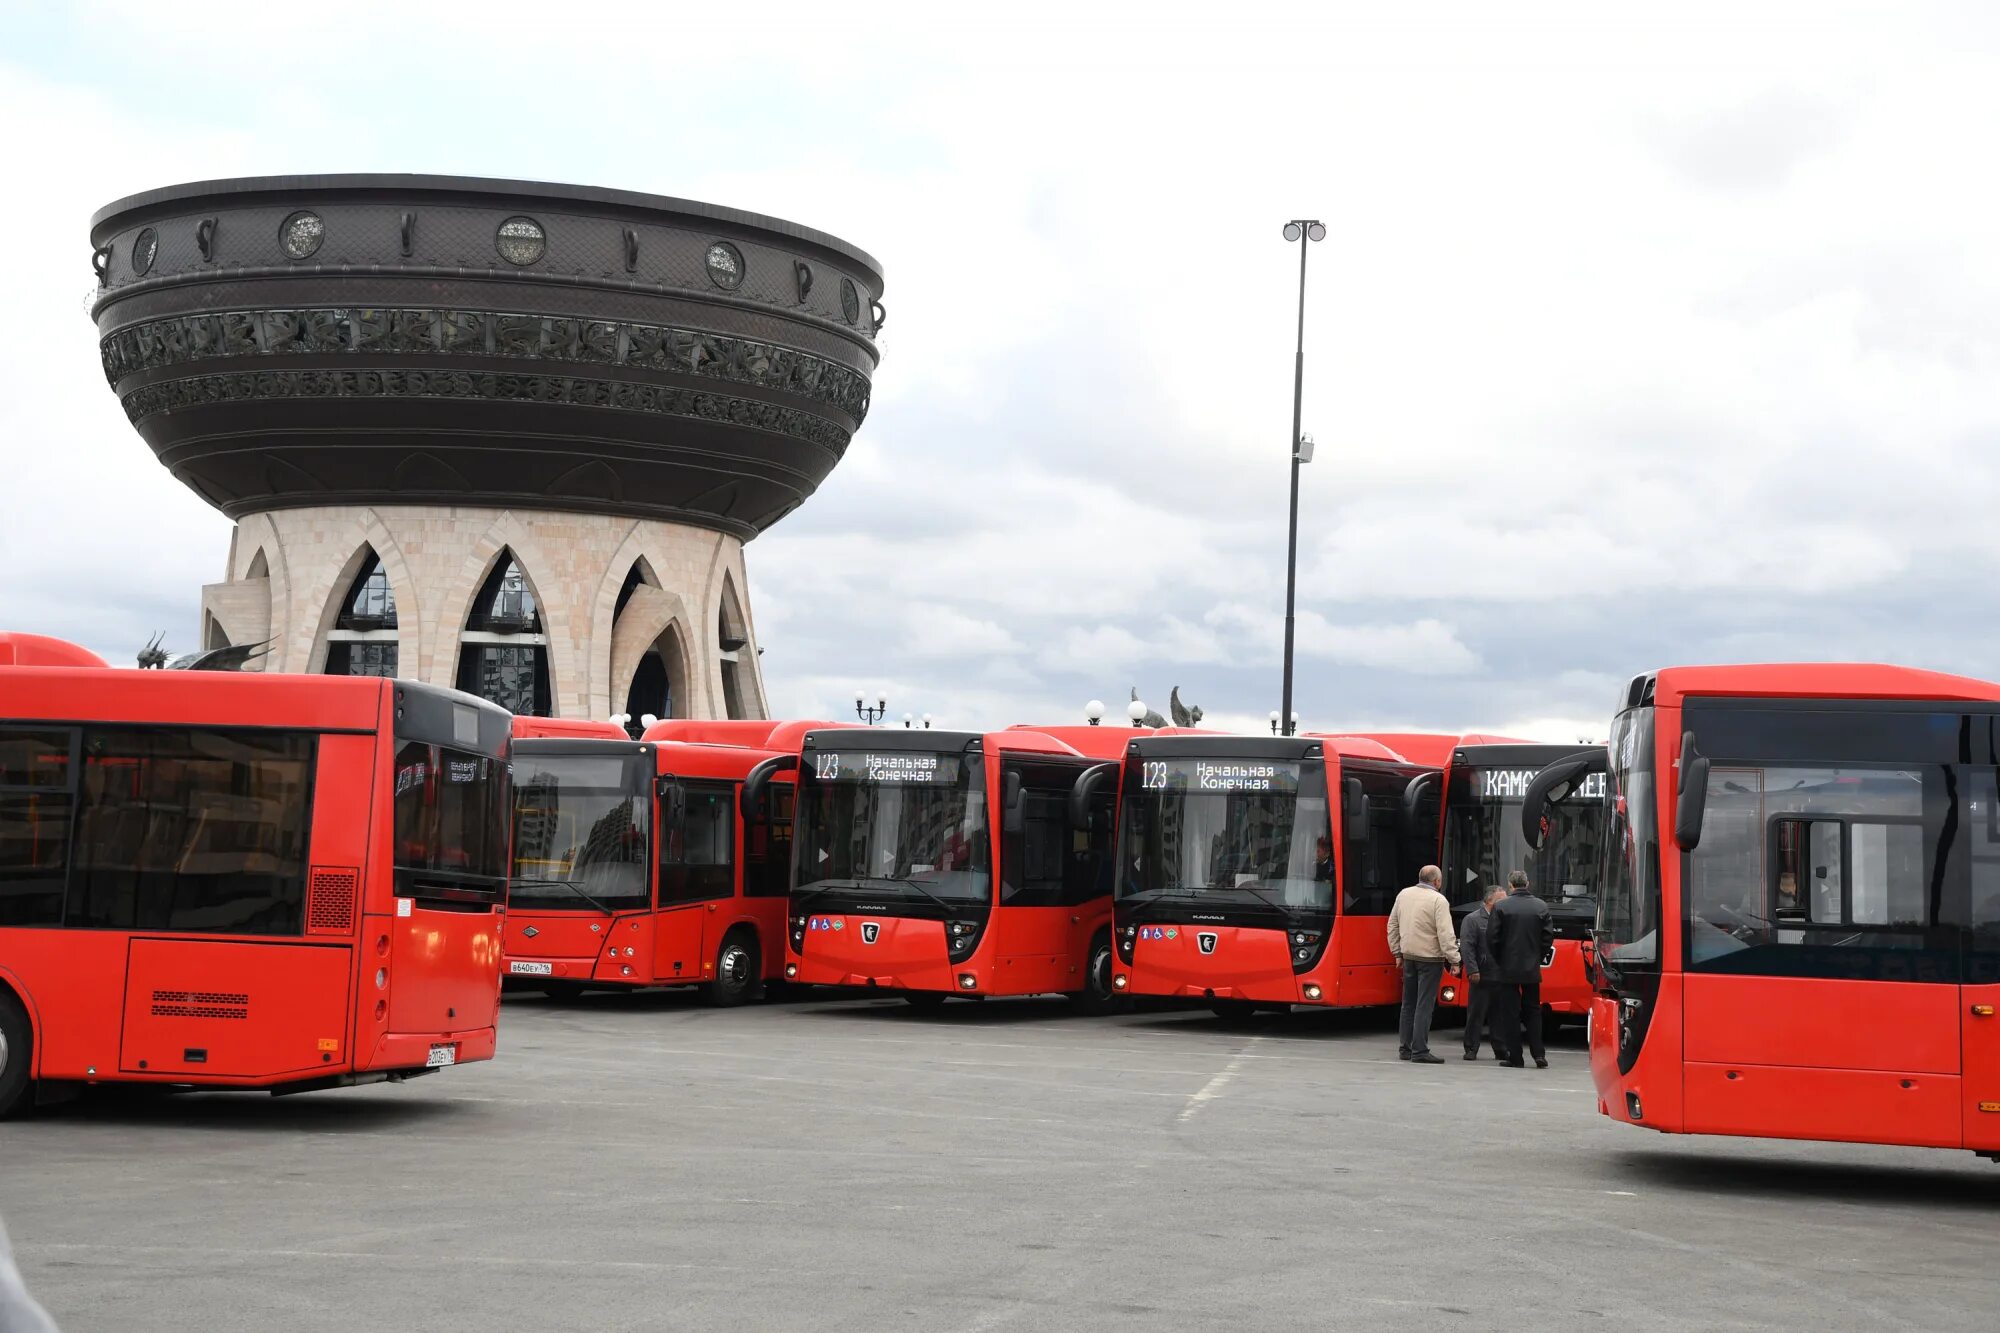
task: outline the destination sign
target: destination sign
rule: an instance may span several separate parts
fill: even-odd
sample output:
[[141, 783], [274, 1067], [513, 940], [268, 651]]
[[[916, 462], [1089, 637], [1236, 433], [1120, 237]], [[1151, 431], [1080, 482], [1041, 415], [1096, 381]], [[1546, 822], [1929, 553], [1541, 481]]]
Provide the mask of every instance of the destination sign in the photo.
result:
[[1296, 762], [1219, 758], [1141, 760], [1140, 785], [1143, 790], [1188, 792], [1297, 794], [1302, 766]]
[[964, 760], [959, 756], [930, 752], [891, 751], [881, 752], [843, 750], [838, 752], [808, 753], [809, 770], [814, 778], [823, 782], [913, 785], [954, 786], [961, 780]]
[[[1519, 801], [1525, 798], [1528, 788], [1540, 771], [1536, 769], [1477, 769], [1476, 791], [1479, 799], [1493, 801]], [[1567, 799], [1588, 800], [1603, 800], [1607, 792], [1607, 775], [1601, 772], [1587, 775]]]

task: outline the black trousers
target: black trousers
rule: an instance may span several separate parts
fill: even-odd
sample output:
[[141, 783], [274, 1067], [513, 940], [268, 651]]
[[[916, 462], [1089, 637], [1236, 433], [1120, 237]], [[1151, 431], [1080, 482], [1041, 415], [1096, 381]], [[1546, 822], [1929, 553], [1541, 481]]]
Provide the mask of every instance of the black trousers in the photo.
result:
[[1483, 980], [1470, 985], [1467, 1003], [1467, 1015], [1464, 1033], [1464, 1049], [1467, 1055], [1476, 1055], [1482, 1040], [1489, 1036], [1496, 1060], [1505, 1058], [1497, 1024], [1493, 1022], [1499, 983]]
[[1524, 1029], [1527, 1051], [1537, 1062], [1546, 1059], [1543, 1035], [1543, 1019], [1538, 982], [1528, 984], [1498, 983], [1495, 988], [1494, 1036], [1504, 1062], [1522, 1063]]

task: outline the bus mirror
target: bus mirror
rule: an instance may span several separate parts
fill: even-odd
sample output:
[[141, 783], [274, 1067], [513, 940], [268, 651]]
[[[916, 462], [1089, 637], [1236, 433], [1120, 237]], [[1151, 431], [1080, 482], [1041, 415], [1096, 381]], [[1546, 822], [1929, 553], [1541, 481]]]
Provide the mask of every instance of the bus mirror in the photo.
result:
[[1071, 826], [1076, 831], [1089, 832], [1092, 824], [1091, 811], [1095, 798], [1107, 782], [1115, 781], [1120, 767], [1116, 762], [1104, 762], [1091, 766], [1080, 774], [1070, 792], [1068, 813]]
[[1402, 797], [1402, 815], [1405, 833], [1420, 833], [1421, 807], [1426, 796], [1441, 783], [1441, 773], [1432, 771], [1419, 774], [1411, 779], [1405, 788]]
[[1023, 831], [1025, 800], [1021, 775], [1018, 771], [1010, 770], [1003, 773], [1002, 790], [1003, 833], [1017, 833]]
[[1680, 785], [1676, 807], [1675, 836], [1682, 850], [1692, 852], [1698, 847], [1702, 832], [1711, 760], [1698, 753], [1693, 732], [1685, 732], [1683, 738], [1679, 769]]
[[1544, 843], [1554, 808], [1581, 788], [1589, 776], [1607, 771], [1608, 765], [1608, 750], [1594, 749], [1549, 764], [1537, 773], [1525, 792], [1520, 813], [1522, 834], [1530, 849], [1539, 851]]
[[762, 819], [769, 784], [778, 772], [797, 770], [799, 763], [798, 757], [793, 755], [778, 755], [760, 762], [747, 775], [739, 796], [739, 809], [746, 824]]
[[1343, 783], [1343, 812], [1345, 837], [1350, 842], [1365, 841], [1369, 830], [1369, 799], [1360, 780], [1354, 777], [1347, 777]]

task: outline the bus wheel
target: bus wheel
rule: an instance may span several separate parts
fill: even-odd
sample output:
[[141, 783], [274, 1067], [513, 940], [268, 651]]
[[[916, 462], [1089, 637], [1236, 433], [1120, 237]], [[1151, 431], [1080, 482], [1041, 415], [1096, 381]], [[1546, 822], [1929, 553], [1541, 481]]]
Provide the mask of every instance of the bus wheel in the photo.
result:
[[1256, 1013], [1258, 1007], [1254, 1002], [1234, 999], [1219, 999], [1211, 1001], [1210, 1007], [1215, 1016], [1222, 1019], [1237, 1020], [1247, 1019]]
[[1071, 994], [1069, 998], [1084, 1012], [1090, 1014], [1105, 1014], [1122, 1011], [1130, 1007], [1128, 998], [1115, 991], [1111, 985], [1113, 962], [1111, 938], [1107, 932], [1093, 939], [1090, 951], [1085, 989]]
[[32, 1033], [26, 1012], [10, 993], [0, 990], [0, 1119], [4, 1119], [31, 1103], [32, 1084], [29, 1075], [32, 1053]]
[[903, 1000], [915, 1009], [926, 1011], [936, 1010], [945, 1003], [947, 996], [944, 992], [930, 991], [908, 991], [903, 993]]
[[744, 931], [732, 931], [723, 941], [718, 952], [715, 968], [715, 979], [707, 986], [706, 996], [710, 1004], [720, 1007], [736, 1006], [754, 998], [759, 985], [761, 968], [758, 948], [754, 938]]

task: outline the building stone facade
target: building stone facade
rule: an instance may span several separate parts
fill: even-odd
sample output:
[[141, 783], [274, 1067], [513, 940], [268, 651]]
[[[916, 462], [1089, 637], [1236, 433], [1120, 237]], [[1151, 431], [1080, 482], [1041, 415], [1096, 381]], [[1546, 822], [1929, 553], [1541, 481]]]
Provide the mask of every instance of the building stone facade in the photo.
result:
[[224, 578], [202, 590], [201, 649], [269, 645], [252, 670], [401, 676], [473, 691], [514, 710], [566, 717], [767, 717], [743, 546], [806, 501], [839, 461], [866, 414], [884, 311], [880, 265], [845, 241], [789, 222], [706, 204], [608, 189], [457, 177], [357, 175], [251, 178], [166, 187], [108, 204], [91, 221], [100, 359], [128, 417], [164, 467], [236, 523]]
[[[226, 579], [202, 590], [202, 646], [270, 642], [264, 670], [316, 673], [327, 670], [331, 633], [370, 557], [378, 558], [394, 597], [396, 626], [380, 632], [397, 646], [397, 675], [445, 684], [457, 682], [475, 597], [503, 559], [512, 556], [540, 609], [543, 623], [539, 639], [545, 649], [553, 716], [605, 718], [620, 712], [654, 711], [643, 702], [631, 708], [634, 682], [645, 654], [657, 653], [666, 674], [671, 715], [695, 718], [769, 715], [749, 606], [742, 542], [728, 534], [672, 523], [553, 512], [421, 506], [340, 507], [278, 510], [246, 517], [233, 533]], [[636, 570], [638, 581], [620, 605], [620, 594]]]

